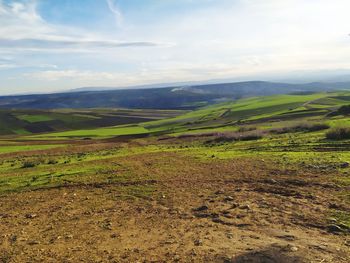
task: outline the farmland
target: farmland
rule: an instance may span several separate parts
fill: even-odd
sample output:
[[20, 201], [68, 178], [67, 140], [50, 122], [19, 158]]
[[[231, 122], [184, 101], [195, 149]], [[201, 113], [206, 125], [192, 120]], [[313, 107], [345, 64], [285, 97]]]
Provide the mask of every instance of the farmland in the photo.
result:
[[0, 135], [23, 135], [59, 131], [63, 131], [79, 129], [91, 129], [99, 127], [106, 127], [116, 125], [132, 124], [176, 116], [184, 113], [184, 111], [166, 110], [141, 110], [113, 109], [83, 109], [75, 110], [69, 109], [47, 110], [21, 110], [16, 109], [12, 110], [0, 110]]
[[[1, 136], [0, 145], [0, 262], [44, 262], [52, 260], [58, 262], [135, 262], [141, 259], [148, 262], [350, 262], [350, 139], [329, 139], [329, 134], [340, 127], [349, 127], [350, 117], [337, 109], [350, 103], [350, 92], [340, 92], [282, 95], [248, 98], [212, 105], [189, 112], [178, 111], [122, 110], [105, 109], [40, 111], [18, 110], [6, 113], [32, 125], [64, 118], [70, 129], [36, 133], [9, 134]], [[107, 127], [82, 126], [81, 118], [95, 120], [102, 115], [127, 115], [138, 120], [130, 123], [111, 124]], [[25, 129], [19, 124], [16, 129]]]

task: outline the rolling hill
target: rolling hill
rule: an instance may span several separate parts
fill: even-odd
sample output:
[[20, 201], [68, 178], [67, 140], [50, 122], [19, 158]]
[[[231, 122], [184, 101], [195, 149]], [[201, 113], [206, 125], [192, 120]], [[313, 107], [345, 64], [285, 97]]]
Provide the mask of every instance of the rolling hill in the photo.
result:
[[70, 137], [87, 137], [98, 138], [113, 137], [123, 135], [166, 135], [164, 134], [176, 135], [190, 133], [199, 133], [229, 131], [236, 131], [243, 126], [259, 126], [261, 130], [281, 127], [298, 122], [326, 122], [330, 125], [335, 125], [338, 123], [348, 123], [349, 119], [338, 115], [334, 114], [339, 107], [350, 104], [350, 92], [344, 91], [342, 92], [328, 92], [309, 94], [279, 95], [255, 97], [242, 99], [235, 101], [221, 103], [205, 107], [171, 118], [167, 118], [143, 123], [93, 129], [81, 129], [63, 132], [38, 135], [37, 137], [43, 136], [48, 138], [57, 137], [65, 138]]
[[72, 92], [49, 94], [12, 96], [6, 96], [0, 97], [0, 108], [35, 109], [87, 108], [121, 108], [144, 109], [195, 109], [204, 106], [214, 104], [220, 102], [256, 96], [265, 96], [279, 94], [286, 94], [298, 92], [316, 92], [346, 89], [350, 88], [350, 83], [323, 83], [293, 84], [279, 83], [256, 81], [231, 83], [175, 87], [161, 88], [112, 90]]
[[108, 109], [82, 109], [40, 110], [12, 110], [2, 109], [0, 112], [0, 135], [25, 135], [38, 133], [53, 132], [80, 129], [89, 129], [117, 125], [121, 125], [152, 121], [175, 116], [183, 113], [183, 111], [149, 110]]

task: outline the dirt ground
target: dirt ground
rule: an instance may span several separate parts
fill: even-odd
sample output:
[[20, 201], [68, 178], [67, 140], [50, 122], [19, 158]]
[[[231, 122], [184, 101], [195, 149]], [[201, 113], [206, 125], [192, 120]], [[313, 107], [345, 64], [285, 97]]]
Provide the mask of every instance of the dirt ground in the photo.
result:
[[[129, 184], [81, 185], [26, 192], [6, 194], [0, 198], [0, 262], [267, 262], [320, 262], [350, 262], [350, 236], [346, 233], [338, 232], [330, 218], [330, 207], [340, 207], [344, 210], [350, 210], [339, 198], [338, 192], [345, 190], [334, 184], [330, 175], [306, 170], [285, 170], [259, 159], [244, 159], [203, 161], [173, 153], [134, 155], [123, 160], [135, 169], [140, 175], [140, 179]], [[128, 198], [123, 195], [123, 187], [132, 187], [153, 189], [150, 195]]]

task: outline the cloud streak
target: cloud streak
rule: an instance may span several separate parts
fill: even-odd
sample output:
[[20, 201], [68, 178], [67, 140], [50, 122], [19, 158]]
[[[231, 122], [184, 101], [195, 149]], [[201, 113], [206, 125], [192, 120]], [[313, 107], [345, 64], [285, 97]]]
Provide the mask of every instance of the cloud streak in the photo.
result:
[[119, 8], [114, 0], [106, 0], [109, 10], [114, 14], [117, 26], [120, 27], [121, 27], [123, 20], [123, 16]]
[[50, 49], [75, 48], [79, 49], [84, 48], [116, 48], [139, 47], [152, 47], [168, 45], [166, 43], [146, 42], [140, 41], [130, 42], [126, 42], [103, 40], [51, 40], [30, 38], [20, 39], [8, 39], [0, 38], [0, 48], [6, 48], [13, 49], [11, 48], [32, 49], [40, 50], [43, 49], [45, 50]]
[[[33, 0], [25, 2], [14, 1], [7, 4], [0, 0], [0, 32], [0, 55], [5, 50], [7, 51], [13, 49], [17, 52], [29, 50], [35, 51], [48, 50], [55, 50], [79, 53], [97, 49], [103, 49], [137, 47], [143, 48], [148, 47], [168, 46], [172, 44], [153, 41], [127, 41], [129, 40], [120, 41], [112, 37], [72, 27], [50, 24], [43, 19], [37, 11], [37, 6], [38, 2]], [[113, 12], [118, 22], [121, 22], [122, 16], [118, 8], [112, 0], [107, 0], [109, 9]]]

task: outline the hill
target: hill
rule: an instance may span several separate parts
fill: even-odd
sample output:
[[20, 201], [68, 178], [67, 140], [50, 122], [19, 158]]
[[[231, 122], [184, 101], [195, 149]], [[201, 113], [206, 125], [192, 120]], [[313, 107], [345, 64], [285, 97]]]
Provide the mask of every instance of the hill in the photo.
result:
[[[69, 259], [74, 262], [136, 262], [141, 259], [150, 262], [333, 262], [349, 263], [350, 207], [350, 120], [346, 105], [350, 105], [350, 91], [252, 97], [211, 105], [186, 113], [168, 111], [128, 110], [94, 109], [90, 110], [15, 110], [9, 113], [17, 119], [33, 123], [34, 127], [40, 127], [42, 122], [71, 117], [71, 131], [0, 136], [0, 233], [0, 262], [65, 262]], [[157, 120], [107, 127], [83, 128], [80, 117], [92, 118], [115, 114], [152, 117]], [[343, 137], [328, 136], [340, 130], [345, 132]]]
[[310, 121], [317, 122], [328, 122], [332, 124], [340, 123], [344, 120], [339, 115], [335, 114], [339, 107], [350, 104], [350, 92], [346, 91], [342, 92], [329, 92], [309, 94], [279, 95], [257, 97], [241, 99], [233, 102], [226, 102], [209, 106], [172, 118], [144, 123], [112, 127], [108, 127], [100, 129], [76, 130], [44, 135], [51, 137], [79, 137], [83, 136], [88, 137], [111, 137], [120, 135], [143, 134], [158, 135], [165, 134], [198, 133], [224, 131], [236, 131], [242, 126], [261, 126], [262, 129], [281, 127], [294, 122]]
[[214, 104], [220, 102], [255, 96], [265, 96], [279, 94], [285, 94], [297, 92], [315, 92], [336, 90], [350, 88], [350, 83], [321, 83], [295, 84], [277, 83], [257, 81], [241, 82], [233, 83], [172, 87], [164, 88], [134, 89], [74, 92], [49, 94], [14, 96], [8, 96], [0, 97], [0, 108], [35, 109], [87, 108], [121, 108], [144, 109], [195, 109], [202, 106]]
[[0, 112], [0, 135], [24, 135], [49, 132], [70, 130], [99, 128], [109, 126], [131, 124], [157, 120], [176, 116], [185, 112], [181, 111], [161, 110], [139, 110], [117, 109], [75, 109], [47, 110], [19, 110], [10, 110], [2, 109]]

